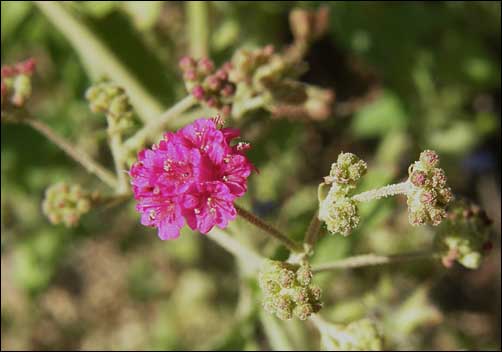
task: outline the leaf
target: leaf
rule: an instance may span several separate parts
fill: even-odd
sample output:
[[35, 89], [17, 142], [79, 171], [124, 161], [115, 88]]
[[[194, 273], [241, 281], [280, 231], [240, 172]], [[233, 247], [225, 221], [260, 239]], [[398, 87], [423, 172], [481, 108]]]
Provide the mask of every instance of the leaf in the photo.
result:
[[408, 117], [405, 110], [398, 97], [394, 94], [388, 91], [386, 91], [376, 100], [366, 106], [356, 113], [352, 125], [352, 130], [356, 137], [373, 137], [382, 136], [392, 131], [405, 129], [408, 121]]

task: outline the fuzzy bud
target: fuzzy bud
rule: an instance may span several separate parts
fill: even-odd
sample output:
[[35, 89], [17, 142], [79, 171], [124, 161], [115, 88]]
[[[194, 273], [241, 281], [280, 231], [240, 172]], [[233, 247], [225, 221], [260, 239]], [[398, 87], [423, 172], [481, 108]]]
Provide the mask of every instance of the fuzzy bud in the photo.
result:
[[63, 223], [67, 227], [72, 227], [77, 225], [81, 216], [88, 212], [91, 208], [92, 203], [98, 195], [90, 195], [82, 190], [81, 185], [69, 185], [65, 183], [58, 183], [49, 187], [46, 191], [44, 200], [42, 204], [42, 208], [44, 213], [53, 224]]
[[412, 225], [417, 225], [430, 224], [437, 226], [442, 222], [446, 215], [446, 207], [453, 198], [451, 190], [447, 185], [447, 179], [444, 170], [437, 167], [439, 164], [439, 157], [436, 152], [429, 150], [422, 152], [418, 161], [411, 165], [409, 169], [409, 181], [410, 188], [407, 193], [407, 202], [409, 210], [409, 220]]
[[95, 84], [88, 88], [85, 95], [89, 103], [91, 111], [98, 113], [104, 113], [107, 117], [110, 130], [116, 131], [126, 129], [131, 126], [132, 120], [133, 109], [128, 96], [123, 88], [110, 82], [103, 81]]
[[267, 260], [259, 274], [259, 284], [264, 296], [263, 302], [263, 306], [266, 311], [277, 316], [279, 319], [286, 320], [291, 319], [294, 315], [300, 319], [304, 320], [313, 313], [319, 311], [322, 305], [320, 301], [320, 289], [316, 286], [311, 286], [312, 271], [308, 265], [301, 266], [277, 261]]

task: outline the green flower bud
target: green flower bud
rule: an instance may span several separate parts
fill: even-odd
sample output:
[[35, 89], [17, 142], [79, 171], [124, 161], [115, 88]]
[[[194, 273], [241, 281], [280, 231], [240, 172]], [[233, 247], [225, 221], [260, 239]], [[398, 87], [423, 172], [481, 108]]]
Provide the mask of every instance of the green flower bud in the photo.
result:
[[326, 223], [328, 231], [332, 233], [332, 234], [339, 233], [345, 236], [349, 235], [352, 231], [359, 223], [359, 218], [357, 202], [345, 195], [345, 192], [340, 192], [340, 188], [334, 183], [325, 200], [321, 202], [319, 213], [319, 219]]
[[302, 304], [298, 305], [295, 307], [293, 312], [295, 316], [299, 318], [301, 320], [306, 320], [314, 311], [314, 310], [311, 304], [305, 303], [306, 304]]
[[367, 169], [367, 165], [364, 161], [360, 159], [355, 155], [351, 153], [343, 153], [342, 151], [339, 155], [336, 163], [332, 164], [330, 175], [335, 183], [348, 186], [355, 187], [360, 178], [366, 173]]
[[301, 266], [300, 267], [296, 273], [296, 278], [299, 283], [303, 286], [306, 287], [311, 283], [313, 275], [311, 269], [310, 265], [306, 264], [305, 264]]
[[301, 319], [305, 319], [311, 314], [318, 311], [322, 305], [319, 300], [321, 295], [320, 290], [317, 286], [311, 286], [312, 273], [308, 265], [304, 265], [300, 266], [282, 262], [267, 260], [258, 276], [259, 285], [263, 292], [263, 306], [266, 311], [284, 320], [291, 319], [293, 314]]
[[107, 117], [110, 131], [124, 130], [132, 124], [133, 109], [130, 103], [130, 101], [124, 89], [110, 82], [100, 82], [88, 88], [85, 95], [87, 100], [89, 101], [91, 111], [98, 113], [104, 113]]
[[77, 226], [81, 216], [90, 211], [92, 202], [96, 195], [91, 195], [83, 191], [80, 185], [69, 185], [65, 183], [58, 183], [46, 189], [45, 197], [42, 206], [43, 211], [51, 223], [56, 224], [63, 223], [68, 227]]

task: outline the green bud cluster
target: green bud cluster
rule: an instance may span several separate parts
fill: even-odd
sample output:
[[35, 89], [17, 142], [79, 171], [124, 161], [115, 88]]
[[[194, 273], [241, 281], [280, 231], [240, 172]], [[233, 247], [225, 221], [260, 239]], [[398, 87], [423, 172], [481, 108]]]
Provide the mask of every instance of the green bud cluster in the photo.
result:
[[93, 202], [97, 197], [97, 195], [91, 195], [83, 191], [83, 190], [79, 184], [69, 185], [63, 182], [60, 182], [48, 187], [45, 193], [45, 197], [42, 204], [42, 210], [52, 224], [58, 224], [62, 223], [66, 225], [66, 227], [72, 227], [78, 224], [81, 216], [90, 211]]
[[110, 128], [114, 131], [122, 131], [130, 128], [132, 123], [133, 110], [128, 96], [123, 88], [113, 83], [104, 81], [93, 85], [86, 90], [86, 98], [89, 102], [91, 111], [98, 113], [102, 113], [106, 114]]
[[[360, 220], [358, 212], [357, 202], [350, 197], [350, 192], [356, 187], [359, 180], [366, 172], [367, 166], [365, 162], [353, 154], [341, 152], [338, 157], [337, 162], [332, 164], [329, 176], [325, 177], [324, 182], [319, 185], [319, 199], [320, 203], [319, 210], [319, 220], [325, 222], [328, 230], [331, 234], [339, 233], [345, 236], [349, 235], [352, 231], [358, 225]], [[327, 187], [330, 187], [327, 193], [326, 192]]]
[[383, 349], [383, 339], [375, 324], [369, 319], [364, 319], [350, 323], [344, 327], [336, 325], [331, 325], [326, 326], [321, 333], [321, 346], [323, 350], [334, 351], [379, 351]]
[[491, 221], [487, 216], [485, 211], [478, 206], [469, 203], [465, 201], [456, 201], [449, 207], [446, 220], [439, 227], [434, 241], [436, 249], [441, 253], [442, 262], [445, 267], [451, 267], [455, 261], [467, 268], [472, 269], [476, 269], [480, 266], [483, 255], [492, 248], [492, 242], [489, 240], [491, 232]]
[[259, 274], [259, 284], [264, 294], [263, 305], [264, 309], [271, 314], [275, 314], [279, 319], [288, 320], [295, 316], [301, 320], [305, 320], [312, 314], [320, 310], [322, 305], [320, 301], [321, 291], [319, 287], [312, 284], [312, 272], [309, 264], [299, 265], [295, 265], [278, 261], [267, 260], [262, 270]]
[[[323, 119], [330, 115], [334, 95], [332, 91], [305, 84], [296, 80], [307, 68], [306, 64], [294, 55], [290, 55], [288, 51], [277, 53], [272, 45], [253, 50], [241, 49], [236, 52], [232, 59], [232, 69], [230, 73], [230, 80], [236, 84], [237, 88], [232, 112], [234, 116], [239, 117], [248, 111], [261, 107], [266, 109], [278, 117], [307, 117], [318, 120]], [[250, 104], [250, 101], [255, 101], [259, 97], [260, 104]]]
[[446, 216], [446, 206], [453, 198], [451, 190], [446, 184], [447, 180], [445, 173], [441, 168], [437, 167], [439, 163], [439, 157], [436, 152], [429, 150], [425, 150], [420, 154], [420, 159], [410, 166], [409, 171], [409, 180], [410, 188], [407, 194], [407, 202], [409, 210], [409, 220], [412, 225], [421, 225], [426, 224], [439, 225]]

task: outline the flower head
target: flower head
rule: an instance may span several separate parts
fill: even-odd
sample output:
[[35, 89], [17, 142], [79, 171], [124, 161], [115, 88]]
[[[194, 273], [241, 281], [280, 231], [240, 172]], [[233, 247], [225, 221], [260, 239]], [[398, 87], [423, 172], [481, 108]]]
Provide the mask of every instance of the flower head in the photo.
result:
[[420, 155], [420, 159], [410, 166], [409, 173], [409, 182], [410, 188], [407, 193], [409, 212], [409, 220], [412, 225], [420, 225], [428, 223], [435, 225], [439, 225], [446, 216], [446, 206], [453, 198], [451, 190], [446, 184], [447, 180], [444, 170], [438, 167], [439, 163], [439, 157], [436, 152], [429, 150], [425, 150]]
[[288, 320], [295, 316], [302, 320], [306, 320], [310, 315], [319, 311], [322, 306], [321, 299], [321, 291], [319, 287], [312, 284], [312, 272], [311, 268], [308, 264], [298, 265], [277, 261], [267, 260], [259, 274], [259, 284], [262, 290], [264, 296], [263, 303], [265, 310], [283, 320]]
[[142, 215], [141, 221], [143, 225], [157, 227], [160, 239], [169, 239], [178, 238], [180, 229], [186, 223], [194, 230], [198, 230], [202, 233], [207, 233], [216, 225], [221, 228], [226, 227], [229, 221], [236, 217], [236, 211], [233, 203], [235, 199], [244, 195], [247, 189], [247, 178], [254, 168], [245, 155], [245, 149], [240, 147], [240, 143], [232, 147], [231, 142], [240, 135], [239, 130], [221, 127], [218, 119], [200, 119], [174, 133], [166, 133], [161, 141], [150, 149], [145, 149], [138, 154], [138, 161], [131, 166], [130, 173], [132, 187], [137, 204], [136, 208]]

